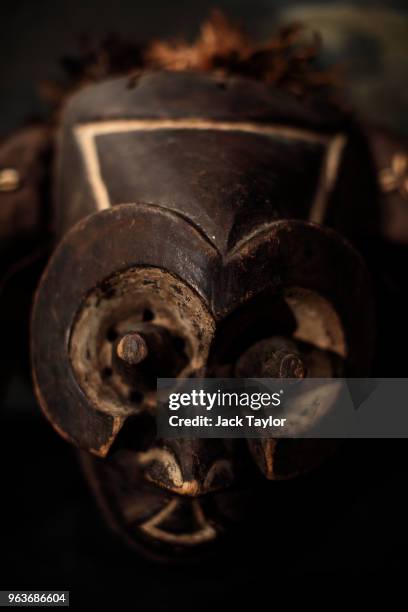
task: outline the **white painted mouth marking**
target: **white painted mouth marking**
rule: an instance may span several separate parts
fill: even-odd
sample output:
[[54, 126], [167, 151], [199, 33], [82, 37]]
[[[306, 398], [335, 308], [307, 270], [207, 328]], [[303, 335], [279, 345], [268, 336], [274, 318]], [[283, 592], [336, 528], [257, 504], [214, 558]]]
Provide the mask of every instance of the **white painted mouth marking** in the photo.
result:
[[180, 504], [182, 500], [173, 499], [160, 511], [153, 517], [138, 527], [140, 530], [155, 539], [171, 544], [194, 545], [213, 540], [217, 535], [216, 531], [208, 522], [205, 517], [198, 499], [191, 502], [192, 511], [199, 527], [195, 532], [176, 534], [160, 529], [160, 524], [166, 519], [171, 516]]

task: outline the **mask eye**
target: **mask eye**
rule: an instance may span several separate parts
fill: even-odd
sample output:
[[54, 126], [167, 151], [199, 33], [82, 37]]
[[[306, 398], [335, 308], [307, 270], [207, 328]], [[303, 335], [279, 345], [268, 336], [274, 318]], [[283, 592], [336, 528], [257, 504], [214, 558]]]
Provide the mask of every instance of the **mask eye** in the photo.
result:
[[292, 288], [279, 294], [264, 293], [246, 303], [228, 316], [219, 327], [211, 349], [209, 361], [209, 372], [215, 377], [280, 377], [280, 363], [282, 367], [281, 376], [290, 377], [290, 373], [300, 377], [337, 377], [343, 375], [347, 354], [344, 331], [340, 319], [332, 305], [318, 293], [298, 288]]
[[109, 413], [118, 412], [129, 415], [143, 408], [156, 406], [156, 382], [158, 377], [187, 377], [204, 365], [207, 355], [208, 337], [213, 328], [212, 320], [199, 299], [186, 285], [171, 275], [159, 269], [138, 267], [116, 275], [92, 292], [81, 306], [70, 338], [70, 359], [75, 376], [83, 391], [101, 410]]
[[[209, 370], [212, 376], [223, 377], [256, 378], [329, 378], [346, 376], [348, 353], [342, 321], [331, 303], [317, 292], [295, 287], [278, 293], [266, 292], [249, 301], [233, 312], [220, 324], [212, 345], [209, 360]], [[284, 479], [309, 470], [334, 451], [335, 443], [328, 439], [300, 439], [253, 438], [247, 440], [248, 449], [253, 460], [266, 479]], [[331, 388], [329, 380], [329, 391], [319, 403], [320, 413], [314, 412], [311, 420], [302, 408], [304, 400], [310, 404], [310, 394], [298, 402], [287, 403], [285, 415], [292, 431], [299, 432], [319, 424], [331, 410], [336, 401], [337, 391]]]

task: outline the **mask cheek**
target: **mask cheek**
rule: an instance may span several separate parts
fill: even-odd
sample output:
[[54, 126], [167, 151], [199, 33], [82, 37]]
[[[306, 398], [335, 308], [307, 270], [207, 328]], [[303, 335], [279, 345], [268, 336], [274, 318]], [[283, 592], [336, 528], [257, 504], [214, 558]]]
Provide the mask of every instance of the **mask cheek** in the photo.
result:
[[333, 439], [278, 439], [265, 438], [261, 439], [251, 439], [247, 440], [249, 450], [254, 461], [261, 472], [268, 480], [285, 480], [311, 470], [320, 464], [338, 448], [338, 441]]

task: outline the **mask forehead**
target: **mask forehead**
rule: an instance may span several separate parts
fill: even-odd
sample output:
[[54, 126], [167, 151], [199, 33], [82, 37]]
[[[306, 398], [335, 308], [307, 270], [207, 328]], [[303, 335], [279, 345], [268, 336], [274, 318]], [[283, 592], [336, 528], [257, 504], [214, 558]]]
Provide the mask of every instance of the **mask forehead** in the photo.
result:
[[134, 89], [129, 89], [127, 79], [117, 79], [85, 88], [70, 100], [63, 115], [56, 183], [58, 232], [62, 234], [85, 214], [102, 210], [118, 204], [138, 202], [151, 203], [177, 212], [189, 218], [222, 254], [262, 223], [281, 218], [322, 219], [340, 165], [347, 138], [347, 119], [338, 112], [303, 105], [292, 96], [267, 85], [243, 79], [231, 79], [223, 90], [211, 75], [169, 73], [144, 74]]
[[188, 217], [223, 255], [240, 240], [263, 224], [282, 218], [313, 218], [320, 195], [318, 187], [327, 148], [333, 146], [331, 140], [303, 131], [254, 124], [200, 120], [164, 120], [104, 122], [81, 126], [76, 131], [80, 151], [85, 166], [84, 170], [99, 210], [121, 203], [148, 202]]

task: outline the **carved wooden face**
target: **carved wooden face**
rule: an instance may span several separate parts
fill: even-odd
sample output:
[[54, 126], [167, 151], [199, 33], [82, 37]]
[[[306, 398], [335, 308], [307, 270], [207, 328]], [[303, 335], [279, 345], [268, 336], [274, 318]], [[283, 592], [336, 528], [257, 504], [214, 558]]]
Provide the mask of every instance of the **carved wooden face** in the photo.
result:
[[[247, 442], [216, 440], [155, 440], [156, 377], [259, 377], [267, 375], [266, 364], [278, 352], [285, 367], [313, 377], [365, 375], [370, 361], [372, 329], [370, 290], [362, 260], [340, 235], [318, 224], [341, 199], [336, 183], [347, 169], [348, 134], [338, 118], [325, 119], [266, 86], [235, 79], [222, 91], [210, 76], [163, 73], [143, 76], [136, 89], [128, 89], [124, 78], [86, 89], [75, 96], [65, 111], [60, 145], [56, 213], [61, 240], [43, 276], [34, 305], [32, 333], [34, 379], [40, 406], [61, 435], [84, 450], [83, 463], [104, 513], [128, 541], [182, 554], [214, 541], [236, 513], [227, 492], [252, 489], [255, 467], [266, 479], [288, 478], [312, 467], [333, 447], [328, 441], [251, 440]], [[324, 123], [324, 133], [315, 127], [319, 120]]]

